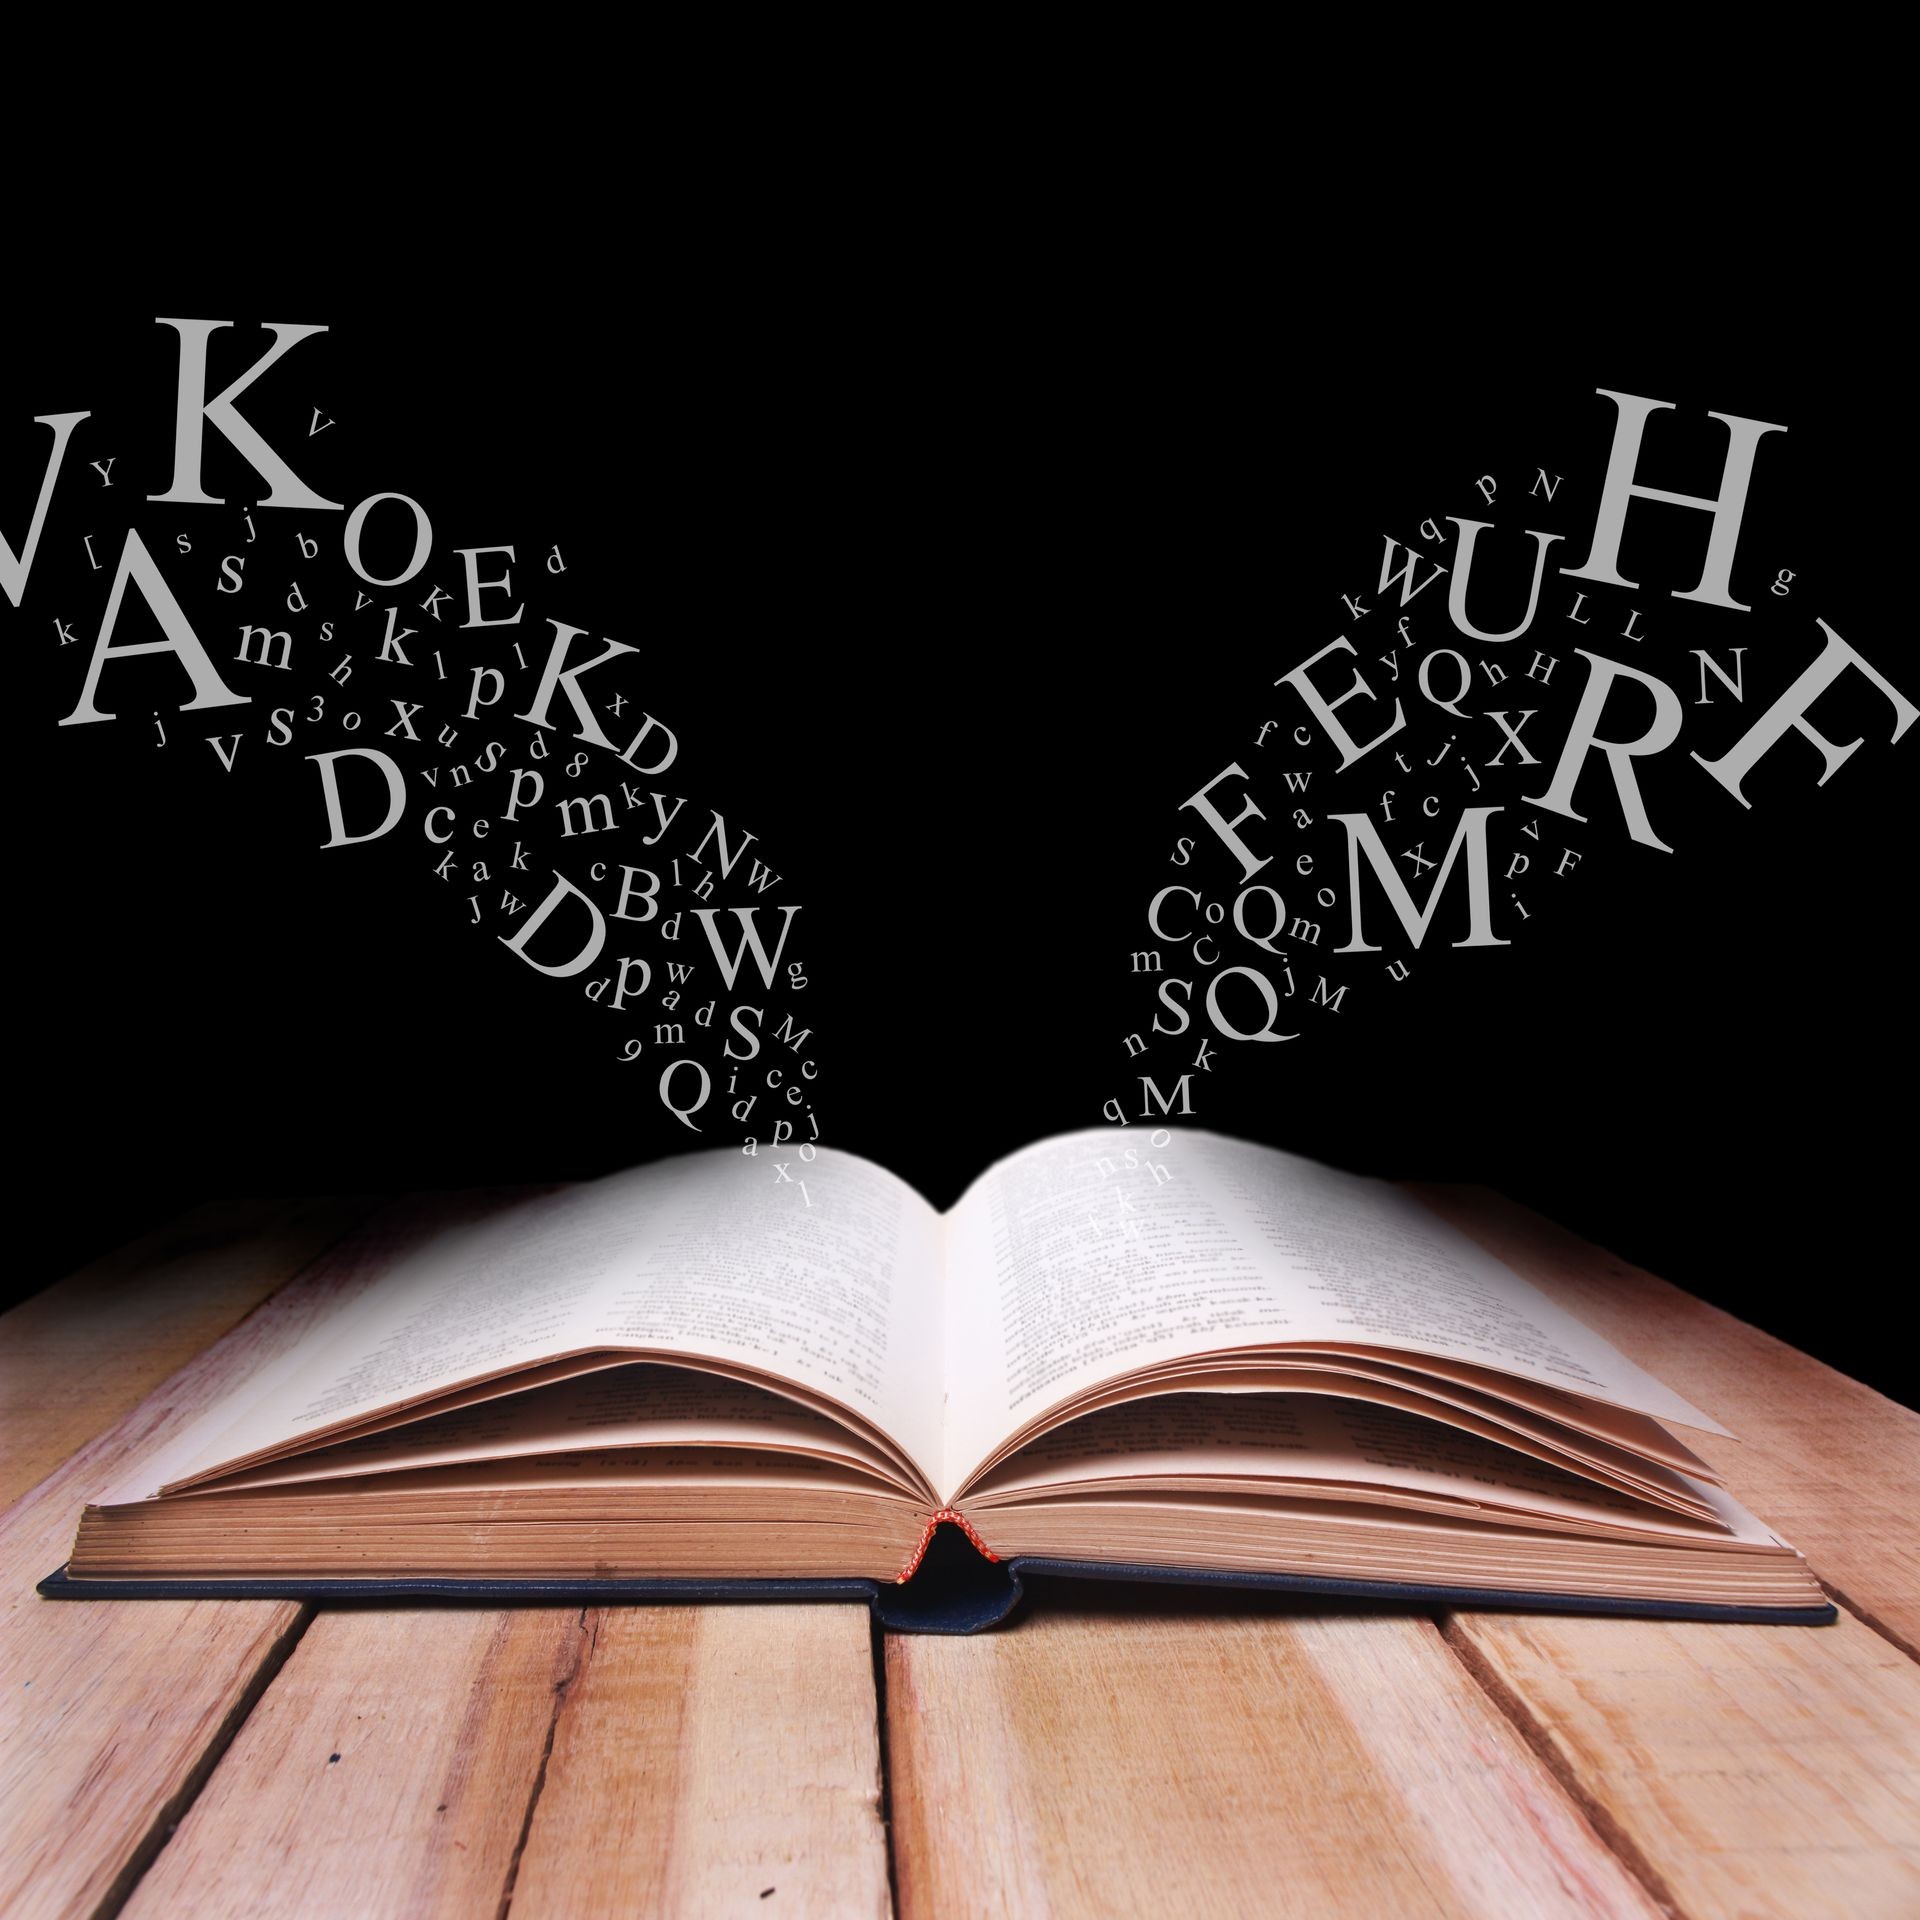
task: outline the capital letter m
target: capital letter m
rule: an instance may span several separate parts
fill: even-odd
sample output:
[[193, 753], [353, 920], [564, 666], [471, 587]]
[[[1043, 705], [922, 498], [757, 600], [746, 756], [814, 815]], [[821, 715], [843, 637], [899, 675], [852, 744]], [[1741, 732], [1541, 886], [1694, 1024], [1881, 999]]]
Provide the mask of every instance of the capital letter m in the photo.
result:
[[1424, 909], [1417, 911], [1410, 891], [1399, 876], [1371, 818], [1366, 813], [1330, 815], [1347, 829], [1351, 938], [1337, 952], [1379, 951], [1365, 939], [1362, 930], [1360, 856], [1363, 850], [1411, 944], [1417, 949], [1422, 943], [1463, 842], [1467, 849], [1470, 922], [1469, 937], [1452, 944], [1471, 947], [1510, 944], [1491, 933], [1490, 890], [1486, 822], [1498, 807], [1466, 808], [1432, 883]]

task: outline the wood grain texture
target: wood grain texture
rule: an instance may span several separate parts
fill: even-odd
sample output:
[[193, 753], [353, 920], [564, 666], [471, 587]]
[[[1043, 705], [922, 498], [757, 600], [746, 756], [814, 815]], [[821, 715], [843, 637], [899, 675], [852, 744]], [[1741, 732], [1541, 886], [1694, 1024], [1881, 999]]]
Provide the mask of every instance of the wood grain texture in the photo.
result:
[[560, 1712], [547, 1771], [512, 1895], [513, 1920], [581, 1920], [630, 1914], [881, 1916], [891, 1910], [869, 1614], [862, 1606], [753, 1606], [595, 1612], [592, 1649]]
[[15, 1592], [0, 1639], [0, 1908], [9, 1920], [90, 1914], [112, 1905], [152, 1855], [305, 1622], [301, 1608], [279, 1603], [129, 1603], [91, 1607], [39, 1601]]
[[1861, 1615], [1827, 1629], [1766, 1629], [1477, 1614], [1451, 1615], [1446, 1634], [1625, 1855], [1687, 1915], [1781, 1915], [1857, 1920], [1920, 1914], [1920, 1674], [1911, 1653], [1920, 1635], [1920, 1416], [1780, 1342], [1503, 1200], [1471, 1190], [1434, 1190], [1422, 1196], [1585, 1322], [1741, 1436], [1687, 1435], [1743, 1502], [1803, 1550], [1817, 1573]]
[[277, 1916], [491, 1916], [501, 1909], [556, 1714], [591, 1645], [588, 1625], [576, 1609], [336, 1611], [321, 1613], [259, 1702], [124, 1910], [128, 1920], [192, 1914], [198, 1920]]
[[1650, 1916], [1658, 1911], [1434, 1628], [1423, 1619], [1162, 1596], [1083, 1603], [1061, 1582], [1016, 1630], [971, 1640], [896, 1638], [886, 1644], [888, 1733], [898, 1886], [903, 1916], [1161, 1914], [1295, 1916]]
[[1477, 1189], [1415, 1188], [1414, 1192], [1594, 1330], [1739, 1436], [1735, 1441], [1687, 1432], [1687, 1442], [1724, 1474], [1738, 1499], [1806, 1555], [1815, 1572], [1852, 1607], [1912, 1653], [1920, 1651], [1920, 1415], [1746, 1323], [1605, 1252], [1515, 1204]]
[[326, 1254], [0, 1514], [0, 1835], [0, 1913], [13, 1916], [85, 1914], [118, 1897], [150, 1857], [305, 1622], [302, 1608], [279, 1602], [52, 1602], [39, 1599], [32, 1585], [66, 1559], [81, 1508], [115, 1473], [176, 1433], [239, 1379], [296, 1341], [323, 1311], [379, 1272], [404, 1224], [366, 1236]]
[[261, 1699], [125, 1909], [126, 1920], [192, 1913], [199, 1920], [321, 1920], [480, 1914], [563, 1916], [745, 1912], [884, 1916], [889, 1904], [869, 1623], [860, 1607], [323, 1611]]
[[1622, 1850], [1638, 1855], [1691, 1920], [1730, 1915], [1800, 1920], [1909, 1920], [1920, 1911], [1920, 1666], [1854, 1618], [1817, 1630], [1464, 1614], [1447, 1629]]
[[13, 1501], [131, 1408], [183, 1364], [207, 1348], [371, 1210], [367, 1202], [246, 1200], [203, 1205], [0, 1314], [0, 1427], [7, 1443], [0, 1459], [0, 1505]]

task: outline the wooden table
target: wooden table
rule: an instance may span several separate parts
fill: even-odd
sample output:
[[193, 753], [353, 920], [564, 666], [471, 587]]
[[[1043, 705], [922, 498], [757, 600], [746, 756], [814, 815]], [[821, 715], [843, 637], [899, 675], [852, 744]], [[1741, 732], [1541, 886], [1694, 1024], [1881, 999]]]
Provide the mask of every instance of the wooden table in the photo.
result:
[[31, 1590], [66, 1554], [79, 1507], [107, 1472], [298, 1330], [336, 1289], [363, 1208], [262, 1202], [199, 1212], [82, 1272], [0, 1318], [1, 1564], [0, 1914], [309, 1915], [885, 1914], [1642, 1915], [1920, 1916], [1920, 1417], [1734, 1319], [1484, 1193], [1432, 1190], [1427, 1199], [1742, 1439], [1693, 1437], [1747, 1503], [1804, 1549], [1842, 1611], [1832, 1629], [1660, 1624], [1475, 1612], [1391, 1612], [1323, 1602], [1043, 1586], [1020, 1624], [976, 1639], [878, 1638], [857, 1606], [636, 1609], [317, 1609], [284, 1602], [56, 1604]]

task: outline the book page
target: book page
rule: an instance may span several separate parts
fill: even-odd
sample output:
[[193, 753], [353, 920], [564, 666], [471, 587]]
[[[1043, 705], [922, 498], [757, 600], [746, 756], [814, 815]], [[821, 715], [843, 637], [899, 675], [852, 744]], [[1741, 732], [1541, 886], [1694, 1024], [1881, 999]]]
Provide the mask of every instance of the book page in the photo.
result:
[[1491, 1441], [1399, 1409], [1309, 1395], [1215, 1396], [1182, 1394], [1127, 1404], [1091, 1415], [1033, 1441], [989, 1475], [974, 1497], [979, 1506], [1133, 1480], [1311, 1482], [1331, 1488], [1417, 1494], [1543, 1515], [1562, 1521], [1693, 1536], [1725, 1531], [1708, 1509], [1697, 1519], [1636, 1500], [1546, 1462], [1529, 1459]]
[[738, 1447], [764, 1452], [787, 1451], [854, 1464], [906, 1492], [914, 1490], [886, 1455], [836, 1422], [768, 1389], [660, 1363], [626, 1363], [395, 1425], [198, 1484], [199, 1491], [307, 1483], [476, 1462], [630, 1448]]
[[567, 1354], [613, 1348], [689, 1354], [792, 1380], [875, 1424], [920, 1463], [936, 1462], [940, 1443], [941, 1235], [938, 1215], [900, 1180], [856, 1156], [821, 1148], [810, 1163], [787, 1162], [807, 1183], [778, 1179], [770, 1153], [750, 1158], [732, 1151], [689, 1155], [540, 1197], [404, 1255], [392, 1269], [168, 1451], [155, 1486], [365, 1419], [383, 1409]]
[[1157, 1150], [1147, 1128], [1062, 1135], [1000, 1162], [972, 1186], [948, 1218], [947, 1343], [950, 1379], [943, 1492], [1034, 1416], [1106, 1380], [1169, 1360], [1273, 1344], [1364, 1345], [1455, 1360], [1714, 1432], [1723, 1431], [1458, 1231], [1396, 1188], [1259, 1146], [1183, 1129]]
[[1281, 1363], [1200, 1362], [1135, 1375], [1076, 1400], [1071, 1407], [1001, 1449], [954, 1494], [954, 1505], [970, 1503], [979, 1485], [994, 1483], [1004, 1463], [1020, 1459], [1043, 1438], [1092, 1414], [1161, 1397], [1201, 1395], [1216, 1402], [1285, 1396], [1328, 1396], [1399, 1409], [1484, 1438], [1501, 1447], [1579, 1473], [1656, 1504], [1692, 1508], [1700, 1504], [1689, 1489], [1692, 1476], [1564, 1428], [1557, 1429], [1516, 1412], [1484, 1417], [1458, 1404], [1358, 1375], [1298, 1372]]

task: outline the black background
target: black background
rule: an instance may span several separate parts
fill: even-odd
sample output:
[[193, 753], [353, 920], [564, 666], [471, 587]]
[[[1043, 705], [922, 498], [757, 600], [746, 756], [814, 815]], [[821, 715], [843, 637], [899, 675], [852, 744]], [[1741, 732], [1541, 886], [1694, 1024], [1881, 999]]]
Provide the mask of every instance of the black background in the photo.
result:
[[[642, 648], [650, 701], [682, 741], [667, 787], [756, 831], [799, 901], [825, 1140], [878, 1158], [944, 1206], [991, 1160], [1046, 1133], [1089, 1124], [1131, 1081], [1121, 1038], [1152, 1012], [1127, 965], [1193, 791], [1288, 710], [1270, 683], [1349, 626], [1340, 593], [1372, 600], [1382, 534], [1474, 509], [1473, 476], [1499, 475], [1504, 531], [1538, 465], [1566, 475], [1555, 566], [1582, 558], [1614, 421], [1600, 386], [1674, 402], [1649, 430], [1644, 480], [1712, 493], [1726, 440], [1707, 409], [1785, 424], [1762, 444], [1733, 584], [1752, 616], [1676, 606], [1698, 573], [1705, 517], [1636, 504], [1623, 563], [1668, 653], [1633, 657], [1694, 700], [1693, 645], [1740, 646], [1766, 696], [1817, 652], [1819, 612], [1911, 697], [1920, 693], [1902, 587], [1902, 454], [1913, 434], [1887, 290], [1855, 258], [1785, 262], [1723, 236], [1719, 255], [1547, 264], [1537, 235], [1421, 260], [1280, 222], [1062, 194], [994, 212], [776, 202], [689, 256], [643, 225], [572, 251], [432, 236], [402, 270], [350, 238], [177, 250], [90, 273], [50, 260], [69, 297], [9, 316], [0, 521], [19, 548], [48, 442], [32, 415], [85, 407], [22, 610], [0, 609], [18, 680], [10, 834], [22, 1291], [207, 1195], [452, 1186], [584, 1176], [694, 1144], [613, 1054], [607, 1017], [502, 956], [433, 878], [414, 818], [377, 846], [328, 851], [311, 767], [248, 742], [227, 776], [182, 714], [159, 752], [145, 711], [179, 702], [165, 684], [110, 726], [56, 728], [74, 703], [110, 574], [90, 575], [79, 542], [107, 501], [84, 463], [112, 452], [121, 525], [194, 534], [188, 610], [205, 608], [239, 508], [145, 506], [170, 475], [177, 314], [220, 318], [210, 392], [254, 362], [264, 321], [326, 323], [239, 404], [303, 477], [333, 499], [400, 490], [428, 507], [439, 554], [512, 542], [535, 606]], [[1271, 1057], [1222, 1059], [1193, 1120], [1383, 1175], [1485, 1182], [1904, 1398], [1912, 1075], [1910, 737], [1891, 747], [1886, 702], [1855, 685], [1820, 708], [1823, 732], [1866, 742], [1824, 789], [1813, 747], [1789, 738], [1749, 780], [1746, 812], [1673, 748], [1642, 779], [1667, 854], [1631, 845], [1597, 773], [1578, 885], [1499, 951], [1427, 950], [1405, 988], [1375, 988]], [[209, 427], [207, 489], [245, 502], [261, 484]], [[318, 528], [337, 564], [339, 515], [255, 513], [267, 541]], [[568, 559], [564, 598], [531, 570], [555, 542]], [[1787, 602], [1764, 600], [1778, 567], [1798, 573]], [[1550, 572], [1541, 628], [1570, 595]]]

